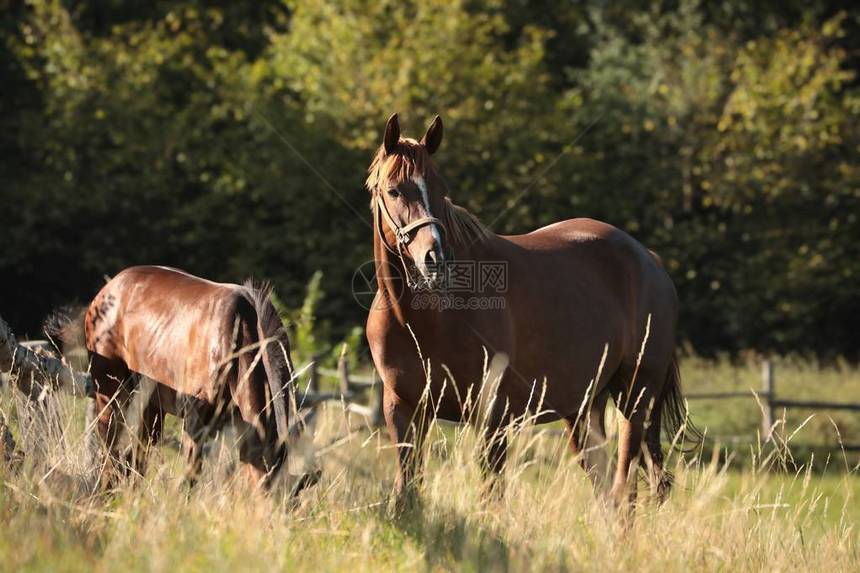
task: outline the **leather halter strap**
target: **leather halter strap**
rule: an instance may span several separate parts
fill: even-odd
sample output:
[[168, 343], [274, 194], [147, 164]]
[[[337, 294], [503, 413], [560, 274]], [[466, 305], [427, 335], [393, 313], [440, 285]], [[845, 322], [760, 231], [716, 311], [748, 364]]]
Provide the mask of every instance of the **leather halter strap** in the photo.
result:
[[[426, 225], [435, 225], [445, 234], [446, 228], [441, 220], [431, 216], [423, 217], [402, 227], [398, 225], [389, 212], [384, 200], [380, 195], [376, 194], [373, 199], [377, 204], [376, 209], [379, 213], [376, 227], [378, 236], [385, 249], [398, 257], [403, 266], [407, 286], [413, 288], [421, 282], [414, 280], [403, 255], [403, 247], [407, 246], [412, 240], [412, 232]], [[395, 248], [391, 247], [386, 240], [382, 228], [382, 219], [384, 219], [395, 234], [396, 240]]]
[[[436, 225], [444, 234], [446, 231], [445, 226], [441, 220], [435, 217], [429, 216], [422, 217], [403, 226], [398, 225], [390, 214], [384, 200], [381, 196], [377, 195], [375, 200], [378, 203], [380, 212], [394, 233], [396, 237], [398, 252], [401, 246], [407, 246], [413, 239], [412, 233], [423, 226], [430, 225]], [[383, 237], [381, 237], [386, 247], [388, 246]]]

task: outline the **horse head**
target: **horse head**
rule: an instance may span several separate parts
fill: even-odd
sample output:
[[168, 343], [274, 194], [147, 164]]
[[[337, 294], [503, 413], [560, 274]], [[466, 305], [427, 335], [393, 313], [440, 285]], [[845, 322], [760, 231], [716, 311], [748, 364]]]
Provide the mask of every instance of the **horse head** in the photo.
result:
[[[441, 143], [443, 131], [441, 118], [437, 115], [420, 141], [401, 137], [398, 117], [395, 112], [389, 119], [386, 125], [382, 144], [378, 150], [369, 171], [367, 186], [372, 195], [372, 203], [378, 235], [386, 249], [397, 256], [402, 263], [410, 285], [432, 289], [439, 285], [444, 273], [445, 254], [447, 250], [446, 227], [440, 215], [446, 211], [446, 187], [431, 158]], [[419, 276], [418, 280], [411, 280], [410, 267], [414, 267]]]

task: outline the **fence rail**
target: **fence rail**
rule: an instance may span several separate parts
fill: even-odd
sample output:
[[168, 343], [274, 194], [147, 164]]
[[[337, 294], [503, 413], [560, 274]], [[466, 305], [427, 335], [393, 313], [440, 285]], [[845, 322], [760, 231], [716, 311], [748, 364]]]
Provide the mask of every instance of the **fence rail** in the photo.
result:
[[[330, 369], [317, 366], [319, 357], [315, 357], [309, 367], [308, 385], [305, 393], [298, 396], [298, 403], [306, 403], [308, 397], [318, 402], [331, 400], [343, 402], [349, 411], [367, 417], [370, 424], [375, 427], [382, 426], [384, 422], [383, 411], [383, 399], [382, 384], [375, 371], [369, 376], [358, 375], [350, 372], [346, 356], [341, 355], [336, 369]], [[339, 392], [331, 393], [320, 393], [320, 381], [323, 377], [338, 381]], [[370, 394], [367, 405], [360, 403], [356, 400], [368, 393]]]
[[[760, 393], [729, 391], [731, 392], [692, 393], [685, 395], [690, 400], [716, 400], [758, 397], [762, 412], [761, 428], [763, 437], [769, 437], [774, 428], [774, 412], [779, 409], [838, 410], [860, 412], [860, 403], [834, 402], [811, 400], [793, 400], [781, 399], [776, 396], [775, 368], [771, 360], [764, 360], [762, 364], [762, 384]], [[842, 447], [850, 451], [860, 451], [860, 445], [847, 444]]]
[[[690, 393], [686, 398], [694, 400], [758, 399], [762, 412], [761, 428], [763, 437], [768, 438], [774, 430], [777, 410], [784, 409], [835, 410], [860, 412], [860, 404], [856, 403], [820, 401], [816, 400], [791, 400], [778, 398], [776, 394], [776, 384], [774, 364], [769, 360], [765, 360], [762, 365], [762, 382], [761, 391], [755, 394], [749, 391], [729, 391]], [[367, 415], [375, 426], [383, 424], [382, 409], [382, 393], [381, 382], [375, 372], [369, 376], [356, 375], [350, 372], [345, 357], [341, 356], [337, 369], [316, 367], [316, 358], [311, 366], [311, 380], [308, 391], [318, 393], [320, 377], [337, 380], [340, 387], [340, 393], [332, 395], [332, 399], [344, 400], [351, 411]], [[374, 391], [368, 407], [356, 404], [352, 401], [368, 390]], [[847, 451], [860, 451], [860, 444], [845, 444], [841, 447]]]
[[[318, 366], [318, 357], [314, 357], [309, 367], [308, 383], [304, 392], [299, 394], [298, 400], [301, 407], [313, 410], [315, 406], [327, 401], [341, 402], [348, 411], [366, 417], [372, 426], [383, 426], [383, 395], [381, 381], [374, 370], [369, 376], [352, 373], [345, 355], [341, 355], [335, 370]], [[5, 373], [15, 367], [22, 373], [28, 373], [26, 389], [22, 384], [25, 377], [18, 376], [20, 389], [31, 396], [44, 396], [44, 390], [35, 382], [37, 373], [46, 379], [56, 379], [61, 387], [86, 394], [91, 383], [88, 374], [77, 372], [63, 361], [52, 357], [51, 346], [45, 341], [17, 342], [6, 324], [0, 320], [0, 383], [8, 383], [12, 379]], [[685, 396], [690, 400], [719, 400], [756, 398], [761, 407], [761, 435], [767, 439], [775, 429], [775, 412], [781, 409], [833, 410], [855, 412], [860, 412], [860, 403], [834, 402], [815, 400], [790, 400], [777, 397], [774, 365], [769, 359], [762, 362], [761, 387], [760, 392], [727, 391], [690, 393]], [[336, 380], [338, 387], [337, 391], [322, 392], [320, 386], [321, 379]], [[844, 444], [844, 450], [860, 451], [860, 444]]]

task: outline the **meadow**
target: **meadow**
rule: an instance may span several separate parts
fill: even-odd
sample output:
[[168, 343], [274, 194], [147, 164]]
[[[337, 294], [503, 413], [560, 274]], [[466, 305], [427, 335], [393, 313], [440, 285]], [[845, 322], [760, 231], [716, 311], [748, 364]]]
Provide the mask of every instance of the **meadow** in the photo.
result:
[[[318, 419], [313, 443], [324, 476], [318, 485], [291, 502], [283, 485], [269, 495], [250, 494], [229, 472], [235, 461], [229, 431], [215, 443], [198, 486], [190, 490], [183, 484], [184, 464], [176, 446], [180, 422], [170, 418], [164, 446], [154, 449], [146, 476], [107, 495], [93, 491], [94, 471], [85, 453], [82, 399], [63, 395], [46, 417], [6, 388], [0, 406], [26, 456], [16, 469], [4, 468], [0, 490], [0, 568], [5, 570], [130, 571], [342, 570], [361, 571], [395, 570], [460, 571], [545, 570], [657, 571], [706, 570], [851, 571], [860, 569], [860, 481], [856, 454], [840, 450], [840, 440], [860, 442], [860, 420], [850, 416], [790, 412], [769, 442], [756, 438], [759, 421], [755, 399], [692, 402], [692, 418], [708, 431], [708, 446], [700, 451], [668, 457], [677, 483], [667, 503], [659, 507], [643, 499], [629, 528], [592, 493], [590, 484], [554, 427], [524, 428], [514, 436], [503, 501], [482, 502], [473, 430], [439, 423], [431, 430], [427, 471], [420, 504], [399, 515], [392, 511], [391, 495], [395, 463], [387, 435], [367, 426], [367, 421], [330, 402]], [[823, 369], [809, 361], [778, 362], [778, 392], [792, 397], [815, 396], [848, 401], [860, 399], [860, 372], [844, 365]], [[759, 388], [758, 367], [754, 361], [735, 363], [688, 358], [682, 367], [687, 392]], [[297, 466], [302, 456], [297, 450], [292, 463]]]
[[[267, 495], [249, 491], [236, 477], [235, 433], [225, 432], [212, 442], [198, 486], [187, 488], [179, 419], [168, 418], [162, 446], [152, 452], [147, 471], [106, 493], [97, 487], [99, 468], [89, 449], [84, 398], [63, 394], [30, 403], [10, 385], [0, 385], [0, 412], [17, 444], [0, 432], [0, 571], [592, 571], [860, 571], [860, 413], [843, 410], [775, 410], [772, 427], [762, 429], [761, 355], [775, 355], [775, 396], [782, 400], [860, 403], [860, 345], [856, 344], [860, 279], [860, 4], [840, 0], [615, 2], [259, 0], [255, 2], [0, 1], [0, 226], [6, 248], [0, 250], [0, 314], [20, 339], [44, 337], [45, 317], [88, 300], [121, 268], [152, 261], [224, 283], [254, 277], [272, 282], [296, 363], [333, 367], [345, 347], [353, 371], [369, 374], [365, 329], [375, 267], [372, 198], [384, 188], [366, 184], [367, 167], [385, 139], [384, 119], [397, 112], [405, 135], [420, 136], [437, 113], [444, 123], [444, 140], [433, 160], [449, 196], [498, 234], [516, 235], [578, 216], [610, 222], [659, 255], [680, 296], [677, 341], [683, 341], [681, 376], [694, 423], [705, 431], [701, 448], [668, 456], [676, 487], [662, 507], [648, 501], [644, 481], [634, 520], [625, 522], [598, 496], [569, 450], [560, 424], [518, 429], [512, 438], [503, 499], [482, 500], [475, 431], [467, 427], [433, 423], [419, 505], [394, 512], [395, 453], [386, 432], [334, 399], [320, 408], [314, 434], [291, 451], [293, 475], [318, 464], [322, 481], [293, 500], [288, 477]], [[695, 398], [696, 393], [735, 393], [725, 400]], [[78, 348], [76, 369], [87, 369], [87, 353]], [[546, 269], [546, 280], [560, 280], [558, 269]]]

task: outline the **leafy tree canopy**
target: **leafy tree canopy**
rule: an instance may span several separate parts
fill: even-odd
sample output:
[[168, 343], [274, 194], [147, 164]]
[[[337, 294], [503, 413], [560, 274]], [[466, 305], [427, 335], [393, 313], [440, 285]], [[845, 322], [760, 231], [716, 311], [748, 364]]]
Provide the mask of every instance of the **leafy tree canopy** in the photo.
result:
[[365, 312], [350, 296], [351, 273], [372, 255], [364, 173], [387, 115], [400, 110], [408, 132], [418, 136], [436, 112], [446, 120], [446, 138], [437, 160], [455, 196], [499, 232], [523, 232], [559, 219], [581, 216], [601, 218], [626, 230], [662, 256], [682, 298], [681, 337], [699, 352], [756, 350], [858, 356], [857, 322], [860, 317], [860, 153], [858, 71], [858, 14], [849, 2], [632, 2], [562, 4], [513, 0], [382, 2], [311, 0], [296, 2], [77, 2], [0, 0], [0, 213], [6, 248], [0, 250], [3, 314], [17, 329], [36, 335], [40, 320], [58, 303], [89, 300], [105, 277], [132, 263], [172, 264], [217, 280], [238, 281], [249, 275], [272, 279], [287, 307], [299, 307], [305, 283], [317, 272], [321, 336], [342, 337], [363, 321]]

